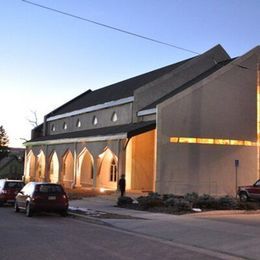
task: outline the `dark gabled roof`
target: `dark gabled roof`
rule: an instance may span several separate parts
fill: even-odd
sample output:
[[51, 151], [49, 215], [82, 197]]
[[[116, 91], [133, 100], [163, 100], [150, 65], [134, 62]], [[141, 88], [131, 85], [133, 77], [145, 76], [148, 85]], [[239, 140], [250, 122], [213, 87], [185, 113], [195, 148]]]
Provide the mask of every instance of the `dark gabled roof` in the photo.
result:
[[229, 63], [235, 59], [236, 58], [232, 59], [231, 59], [220, 62], [213, 67], [206, 71], [202, 73], [196, 77], [182, 85], [177, 87], [172, 91], [166, 95], [157, 100], [149, 105], [141, 109], [140, 111], [156, 108], [156, 106], [169, 98], [175, 95], [192, 86], [202, 80], [206, 78]]
[[[63, 110], [67, 108], [66, 107], [73, 105], [73, 102], [74, 104], [77, 100], [82, 98], [88, 94], [92, 92], [92, 89], [91, 91], [90, 89], [86, 91], [69, 101], [57, 108], [48, 114], [47, 113], [46, 117], [56, 115], [56, 113], [60, 113], [58, 112]], [[38, 127], [34, 128], [35, 129]]]
[[103, 88], [98, 89], [94, 91], [89, 90], [80, 95], [59, 107], [50, 113], [46, 117], [58, 115], [80, 109], [111, 101], [129, 97], [133, 95], [135, 90], [150, 82], [155, 80], [160, 77], [172, 71], [183, 64], [192, 59], [192, 58], [170, 65], [164, 67], [129, 79], [113, 84]]
[[156, 121], [149, 121], [145, 122], [142, 122], [130, 124], [107, 127], [95, 129], [86, 130], [82, 131], [71, 132], [60, 134], [44, 136], [33, 139], [27, 142], [35, 142], [49, 140], [65, 139], [74, 138], [94, 137], [110, 135], [114, 135], [123, 133], [127, 133], [127, 137], [130, 138], [136, 135], [155, 129], [156, 125]]

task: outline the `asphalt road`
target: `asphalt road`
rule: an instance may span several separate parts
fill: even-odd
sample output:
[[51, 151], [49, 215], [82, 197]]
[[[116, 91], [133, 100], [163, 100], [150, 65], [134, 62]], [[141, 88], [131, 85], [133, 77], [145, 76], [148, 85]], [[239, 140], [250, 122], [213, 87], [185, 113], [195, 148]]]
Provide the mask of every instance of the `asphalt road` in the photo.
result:
[[148, 237], [130, 233], [105, 226], [92, 224], [81, 220], [70, 217], [65, 218], [54, 214], [46, 214], [36, 215], [31, 218], [26, 217], [23, 213], [15, 213], [11, 207], [0, 207], [0, 260], [14, 260], [18, 259], [35, 260], [47, 259], [64, 260], [71, 259], [75, 260], [82, 259], [136, 259], [165, 259], [163, 260], [172, 259], [219, 259], [212, 256], [175, 246], [168, 242], [151, 239]]

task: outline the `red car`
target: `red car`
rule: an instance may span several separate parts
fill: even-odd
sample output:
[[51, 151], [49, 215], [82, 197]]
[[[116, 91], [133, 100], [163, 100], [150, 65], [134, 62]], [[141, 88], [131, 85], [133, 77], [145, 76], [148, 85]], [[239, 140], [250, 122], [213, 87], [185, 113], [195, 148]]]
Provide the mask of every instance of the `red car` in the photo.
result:
[[24, 186], [24, 182], [19, 180], [15, 180], [1, 179], [0, 182], [0, 206], [1, 206], [6, 203], [13, 203], [15, 202], [15, 198], [18, 193]]
[[15, 212], [19, 212], [20, 209], [25, 210], [26, 216], [31, 217], [34, 212], [38, 212], [42, 211], [47, 212], [56, 212], [66, 217], [69, 203], [68, 202], [68, 198], [63, 188], [60, 184], [56, 184], [44, 182], [31, 182], [26, 184], [22, 190], [17, 194], [15, 202]]
[[238, 193], [240, 200], [244, 202], [249, 200], [251, 199], [256, 200], [260, 200], [260, 179], [253, 184], [254, 185], [248, 186], [242, 186], [238, 187]]

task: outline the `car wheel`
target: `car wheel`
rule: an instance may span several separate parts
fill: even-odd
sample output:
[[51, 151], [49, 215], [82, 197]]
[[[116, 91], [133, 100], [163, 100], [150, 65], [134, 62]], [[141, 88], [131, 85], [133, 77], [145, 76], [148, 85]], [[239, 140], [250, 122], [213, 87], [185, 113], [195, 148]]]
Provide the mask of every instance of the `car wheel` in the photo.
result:
[[15, 212], [19, 212], [20, 210], [17, 204], [17, 202], [15, 202], [14, 207]]
[[29, 203], [27, 203], [26, 206], [26, 216], [28, 217], [32, 217], [33, 213]]
[[240, 200], [241, 202], [245, 202], [248, 201], [248, 197], [247, 193], [243, 192], [239, 194]]

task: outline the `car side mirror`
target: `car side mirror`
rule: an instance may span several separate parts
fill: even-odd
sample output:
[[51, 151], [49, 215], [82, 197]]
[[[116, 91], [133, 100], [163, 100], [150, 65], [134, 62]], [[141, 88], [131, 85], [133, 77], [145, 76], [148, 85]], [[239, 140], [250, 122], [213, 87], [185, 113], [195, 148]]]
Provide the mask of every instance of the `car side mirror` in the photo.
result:
[[24, 195], [24, 191], [19, 191], [20, 194]]

